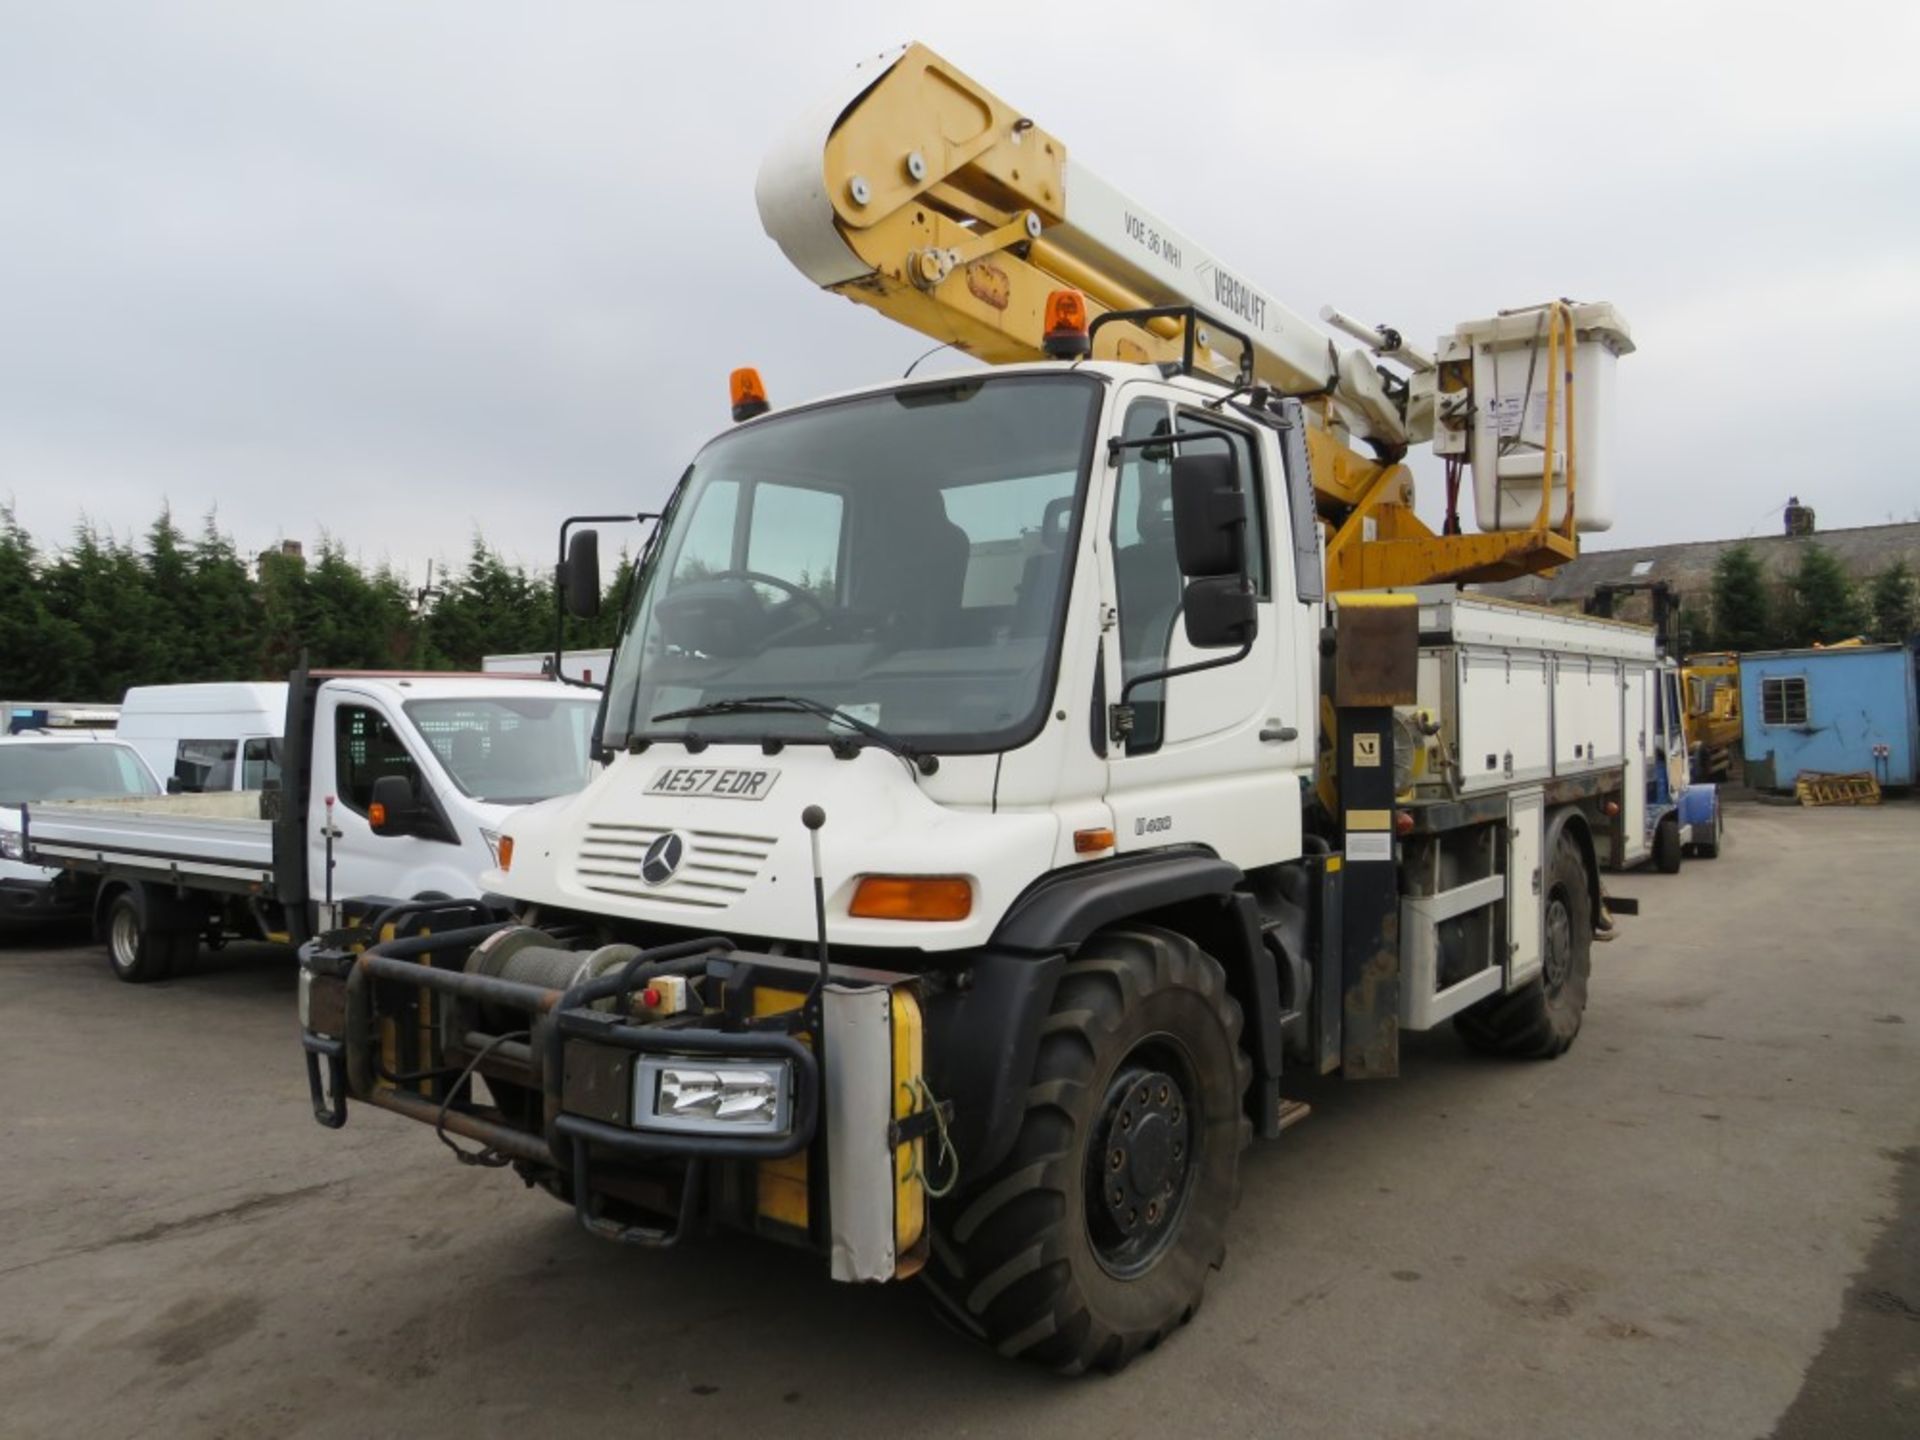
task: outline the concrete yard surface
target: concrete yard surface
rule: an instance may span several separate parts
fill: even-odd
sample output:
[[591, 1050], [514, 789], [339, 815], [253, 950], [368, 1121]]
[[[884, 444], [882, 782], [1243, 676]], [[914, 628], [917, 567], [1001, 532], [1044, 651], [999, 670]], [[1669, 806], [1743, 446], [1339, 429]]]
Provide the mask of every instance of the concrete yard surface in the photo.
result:
[[508, 1174], [459, 1166], [425, 1127], [362, 1107], [338, 1134], [311, 1121], [297, 1033], [292, 963], [282, 952], [236, 948], [163, 985], [121, 985], [93, 945], [12, 938], [0, 959], [0, 1435], [22, 1437], [702, 1435], [1293, 1435], [1317, 1437], [1864, 1437], [1920, 1435], [1920, 946], [1913, 924], [1920, 804], [1851, 810], [1732, 806], [1722, 859], [1608, 882], [1643, 905], [1614, 943], [1597, 947], [1587, 1025], [1571, 1054], [1547, 1064], [1473, 1058], [1446, 1032], [1409, 1038], [1401, 1081], [1302, 1086], [1312, 1118], [1248, 1156], [1226, 1263], [1193, 1323], [1118, 1377], [1067, 1381], [996, 1359], [945, 1330], [912, 1287], [835, 1287], [813, 1257], [725, 1234], [668, 1254], [615, 1248], [578, 1232], [569, 1212]]

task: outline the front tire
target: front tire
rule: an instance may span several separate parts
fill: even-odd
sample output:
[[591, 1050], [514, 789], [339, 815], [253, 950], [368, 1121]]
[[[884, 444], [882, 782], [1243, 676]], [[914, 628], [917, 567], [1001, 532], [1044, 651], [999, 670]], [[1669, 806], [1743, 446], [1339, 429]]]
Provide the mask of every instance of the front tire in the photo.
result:
[[1000, 1351], [1068, 1373], [1119, 1369], [1194, 1315], [1210, 1272], [1223, 1262], [1226, 1220], [1237, 1199], [1239, 1159], [1252, 1134], [1243, 1104], [1252, 1069], [1239, 1044], [1243, 1018], [1218, 962], [1178, 933], [1143, 926], [1097, 935], [1064, 970], [1043, 1029], [1018, 1137], [1005, 1160], [936, 1212], [933, 1257], [926, 1279], [936, 1298], [962, 1326]]
[[1683, 851], [1679, 823], [1676, 817], [1669, 815], [1656, 825], [1652, 849], [1653, 860], [1658, 872], [1665, 874], [1677, 874], [1681, 868]]
[[1577, 841], [1563, 830], [1556, 842], [1546, 878], [1543, 923], [1541, 973], [1513, 993], [1492, 996], [1455, 1017], [1455, 1030], [1471, 1048], [1486, 1053], [1518, 1058], [1551, 1059], [1567, 1051], [1580, 1031], [1587, 999], [1593, 934], [1587, 866]]

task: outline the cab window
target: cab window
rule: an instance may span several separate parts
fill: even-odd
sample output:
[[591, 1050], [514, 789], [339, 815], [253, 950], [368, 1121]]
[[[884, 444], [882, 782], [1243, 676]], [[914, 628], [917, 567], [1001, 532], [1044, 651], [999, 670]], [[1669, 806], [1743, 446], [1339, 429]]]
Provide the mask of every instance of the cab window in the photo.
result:
[[357, 814], [366, 815], [375, 781], [387, 775], [405, 776], [419, 794], [419, 777], [416, 763], [396, 731], [383, 715], [368, 706], [341, 704], [335, 712], [336, 780], [339, 801]]
[[239, 744], [232, 739], [181, 739], [177, 745], [172, 788], [181, 793], [223, 792], [234, 788], [235, 762]]
[[280, 785], [280, 740], [263, 737], [255, 737], [244, 742], [241, 760], [241, 788], [249, 791], [276, 788]]
[[[1166, 668], [1184, 593], [1174, 545], [1171, 502], [1172, 446], [1126, 449], [1117, 485], [1112, 538], [1124, 679]], [[1191, 412], [1177, 412], [1164, 400], [1142, 400], [1128, 409], [1123, 436], [1130, 440], [1170, 434], [1223, 436], [1231, 448], [1250, 500], [1246, 552], [1249, 573], [1260, 599], [1268, 596], [1264, 496], [1254, 443], [1246, 432]], [[1164, 729], [1165, 684], [1160, 681], [1136, 688], [1129, 699], [1135, 715], [1127, 753], [1134, 756], [1158, 749]], [[1196, 443], [1177, 448], [1194, 453], [1220, 453], [1218, 444]]]

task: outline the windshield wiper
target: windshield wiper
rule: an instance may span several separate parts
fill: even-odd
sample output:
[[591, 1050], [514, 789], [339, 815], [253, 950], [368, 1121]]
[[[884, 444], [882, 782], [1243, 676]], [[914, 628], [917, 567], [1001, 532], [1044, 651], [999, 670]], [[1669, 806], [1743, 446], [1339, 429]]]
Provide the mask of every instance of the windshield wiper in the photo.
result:
[[731, 714], [804, 713], [841, 724], [913, 765], [922, 775], [932, 775], [939, 767], [938, 756], [924, 751], [841, 708], [802, 696], [770, 695], [719, 700], [657, 714], [651, 717], [653, 722]]

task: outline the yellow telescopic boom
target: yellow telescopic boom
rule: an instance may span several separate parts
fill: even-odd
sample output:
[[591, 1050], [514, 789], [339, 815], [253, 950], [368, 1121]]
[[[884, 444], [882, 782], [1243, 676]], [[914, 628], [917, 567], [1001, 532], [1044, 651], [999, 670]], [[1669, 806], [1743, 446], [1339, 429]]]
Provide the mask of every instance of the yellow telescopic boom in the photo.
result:
[[[1632, 342], [1611, 306], [1552, 302], [1460, 328], [1432, 359], [1386, 328], [1372, 329], [1330, 310], [1326, 318], [1365, 348], [1340, 351], [1332, 338], [1155, 214], [1068, 159], [1065, 143], [918, 43], [865, 64], [768, 152], [756, 188], [763, 225], [807, 278], [933, 338], [995, 363], [1042, 361], [1046, 297], [1062, 287], [1082, 291], [1094, 320], [1111, 311], [1193, 311], [1099, 325], [1095, 357], [1149, 363], [1192, 361], [1196, 369], [1305, 403], [1314, 484], [1327, 534], [1328, 582], [1334, 590], [1507, 578], [1551, 568], [1578, 553], [1577, 532], [1611, 523], [1577, 488], [1576, 447], [1595, 444], [1592, 415], [1575, 409], [1576, 356], [1627, 354]], [[1412, 446], [1428, 442], [1447, 460], [1451, 514], [1469, 465], [1482, 532], [1436, 534], [1414, 515], [1412, 475], [1401, 462]]]

